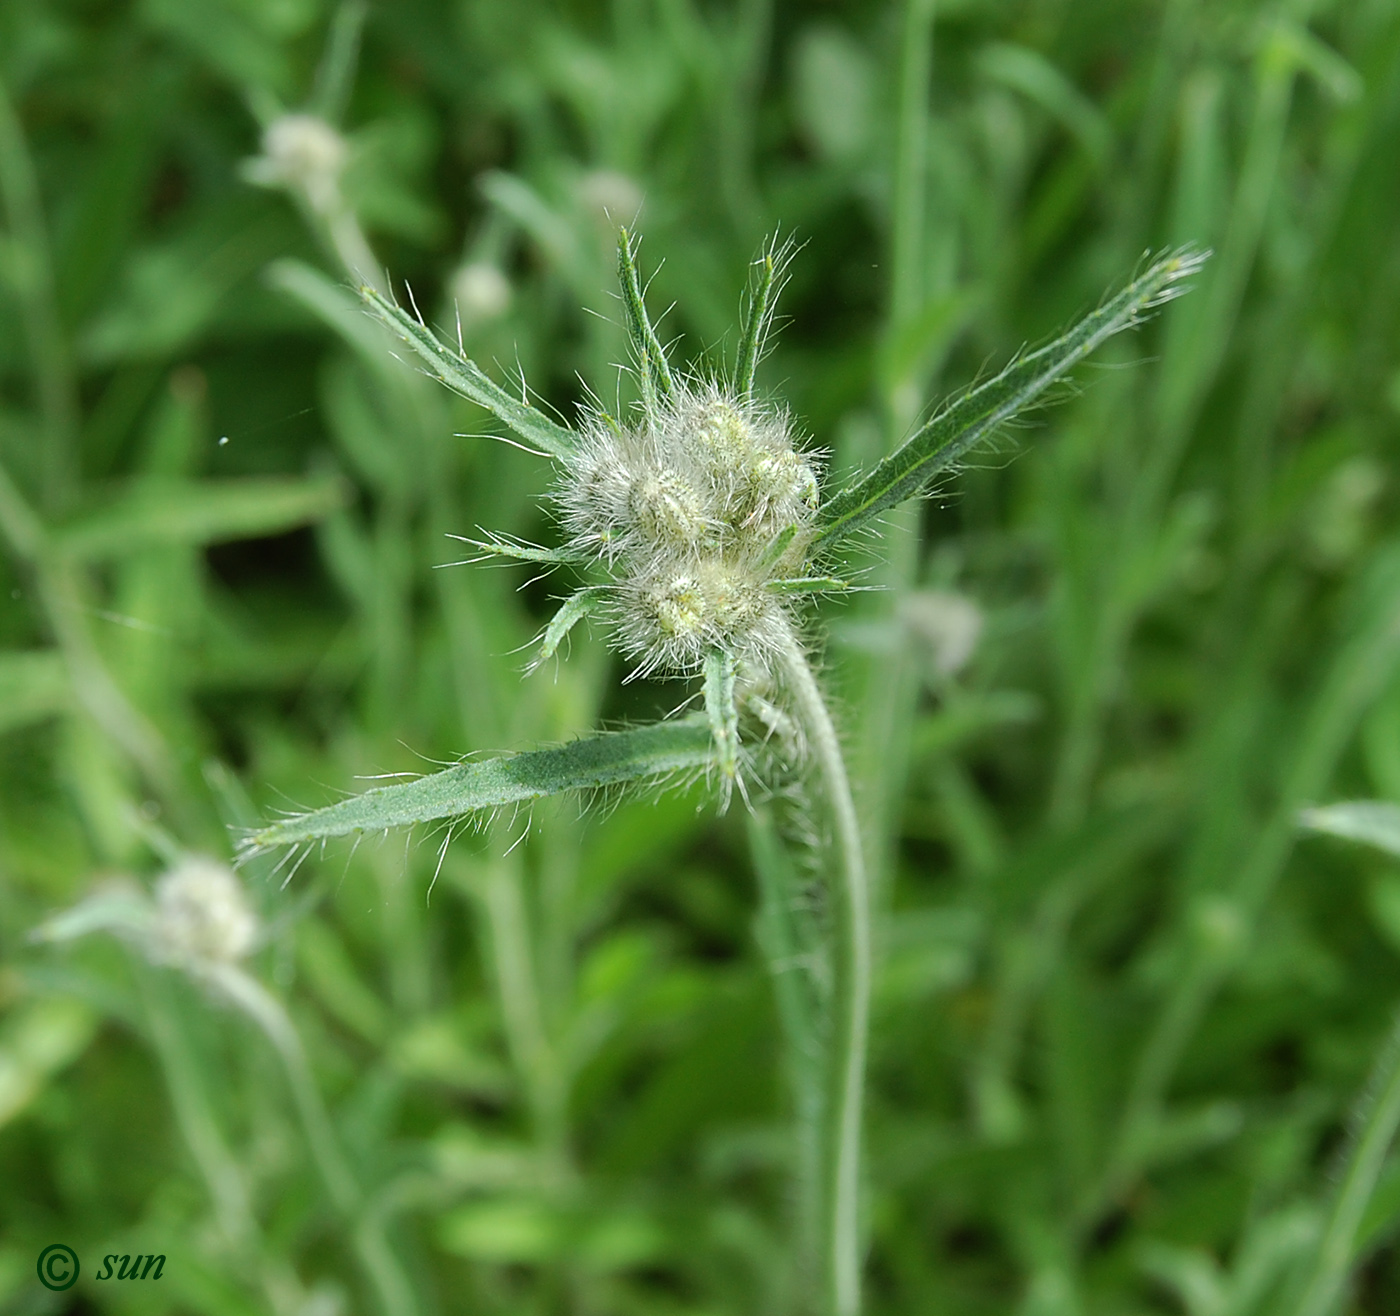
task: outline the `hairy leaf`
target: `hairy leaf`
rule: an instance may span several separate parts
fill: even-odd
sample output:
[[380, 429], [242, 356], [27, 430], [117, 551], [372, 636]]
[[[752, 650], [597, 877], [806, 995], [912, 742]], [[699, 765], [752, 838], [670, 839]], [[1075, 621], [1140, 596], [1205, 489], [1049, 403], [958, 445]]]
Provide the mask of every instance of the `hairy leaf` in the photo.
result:
[[[588, 561], [585, 556], [563, 548], [555, 549], [497, 539], [479, 540], [465, 536], [451, 534], [446, 537], [468, 544], [479, 551], [485, 557], [493, 556], [534, 563], [554, 565], [576, 565]], [[439, 565], [459, 565], [455, 563]]]
[[745, 312], [737, 355], [734, 379], [734, 391], [741, 396], [751, 393], [757, 365], [764, 352], [764, 342], [772, 323], [777, 300], [785, 281], [785, 272], [795, 250], [791, 240], [778, 245], [776, 237], [769, 241], [753, 264], [756, 271]]
[[618, 273], [626, 319], [648, 415], [655, 414], [656, 399], [670, 400], [674, 394], [674, 384], [663, 348], [648, 317], [636, 262], [636, 242], [625, 228], [618, 231]]
[[847, 581], [835, 576], [781, 578], [767, 582], [765, 588], [773, 593], [788, 594], [850, 592], [860, 587], [852, 585]]
[[364, 831], [376, 831], [464, 815], [574, 790], [594, 789], [710, 765], [715, 755], [708, 718], [694, 717], [620, 732], [598, 733], [558, 747], [501, 756], [462, 764], [412, 782], [374, 789], [326, 808], [277, 822], [254, 833], [246, 844], [249, 852]]
[[880, 514], [920, 492], [934, 476], [959, 460], [1000, 426], [1032, 404], [1051, 385], [1113, 335], [1140, 322], [1147, 311], [1181, 293], [1181, 281], [1198, 271], [1208, 254], [1183, 249], [1155, 262], [1145, 273], [1063, 335], [1042, 348], [1015, 361], [994, 378], [944, 406], [938, 414], [858, 482], [836, 494], [825, 507], [816, 542], [833, 543], [850, 535]]
[[377, 317], [407, 343], [430, 367], [430, 374], [451, 389], [488, 410], [528, 443], [559, 459], [566, 459], [576, 448], [576, 438], [571, 430], [554, 422], [537, 409], [509, 394], [486, 375], [473, 361], [442, 343], [428, 327], [372, 288], [365, 286], [360, 289], [361, 296]]

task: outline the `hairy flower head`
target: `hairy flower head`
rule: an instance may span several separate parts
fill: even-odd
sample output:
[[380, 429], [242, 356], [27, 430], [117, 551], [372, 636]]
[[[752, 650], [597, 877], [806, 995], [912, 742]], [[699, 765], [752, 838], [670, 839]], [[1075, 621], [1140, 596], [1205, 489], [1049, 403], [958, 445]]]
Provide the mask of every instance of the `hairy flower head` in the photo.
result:
[[814, 532], [819, 478], [813, 457], [796, 447], [787, 416], [714, 383], [693, 384], [675, 381], [669, 396], [627, 428], [599, 413], [584, 421], [577, 450], [566, 462], [556, 496], [573, 551], [600, 561], [613, 581], [607, 597], [619, 645], [644, 673], [694, 674], [709, 652], [719, 649], [760, 664], [777, 643], [788, 605], [774, 588], [799, 566]]

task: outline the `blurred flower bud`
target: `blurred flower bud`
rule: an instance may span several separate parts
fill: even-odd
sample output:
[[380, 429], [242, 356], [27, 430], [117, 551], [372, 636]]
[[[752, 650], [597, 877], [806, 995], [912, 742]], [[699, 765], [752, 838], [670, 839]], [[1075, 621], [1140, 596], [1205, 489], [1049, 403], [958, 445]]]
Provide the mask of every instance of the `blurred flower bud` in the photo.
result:
[[281, 186], [302, 194], [313, 209], [321, 213], [330, 212], [339, 205], [339, 179], [348, 157], [348, 146], [343, 136], [325, 120], [310, 114], [294, 113], [280, 116], [263, 133], [262, 155], [248, 164], [246, 174], [253, 181], [268, 186]]
[[257, 938], [258, 924], [236, 875], [225, 865], [201, 856], [190, 856], [166, 874], [156, 884], [156, 916], [150, 939], [152, 953], [159, 958], [183, 962], [208, 963], [233, 963], [250, 953]]
[[450, 291], [463, 325], [478, 325], [497, 319], [509, 309], [513, 295], [512, 287], [505, 275], [495, 264], [483, 261], [473, 261], [460, 266], [451, 278]]
[[942, 591], [925, 590], [911, 593], [901, 603], [902, 619], [915, 641], [925, 647], [933, 667], [940, 675], [953, 676], [966, 665], [975, 651], [983, 627], [983, 616], [976, 603], [963, 595]]

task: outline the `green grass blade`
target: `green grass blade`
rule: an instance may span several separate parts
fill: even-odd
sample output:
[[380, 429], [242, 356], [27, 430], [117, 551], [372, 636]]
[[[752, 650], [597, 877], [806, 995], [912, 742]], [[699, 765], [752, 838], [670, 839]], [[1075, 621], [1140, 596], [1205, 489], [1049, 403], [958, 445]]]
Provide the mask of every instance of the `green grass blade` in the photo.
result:
[[1179, 294], [1181, 281], [1198, 271], [1206, 255], [1183, 249], [1161, 259], [1109, 301], [1045, 347], [1020, 358], [994, 378], [946, 405], [940, 412], [865, 477], [834, 496], [824, 510], [817, 542], [835, 543], [869, 523], [881, 513], [919, 493], [933, 477], [955, 463], [1000, 426], [1035, 402], [1048, 388], [1111, 336], [1140, 322], [1147, 311]]
[[53, 548], [73, 558], [90, 561], [112, 558], [157, 545], [202, 545], [280, 534], [318, 520], [348, 503], [351, 489], [339, 476], [325, 478], [305, 479], [266, 477], [200, 481], [166, 480], [140, 483], [113, 503], [75, 520], [52, 532]]
[[293, 258], [284, 258], [273, 262], [266, 270], [265, 279], [269, 286], [292, 298], [349, 346], [379, 379], [392, 385], [405, 379], [390, 354], [386, 353], [384, 339], [372, 320], [364, 314], [362, 305], [345, 284], [330, 277], [321, 270]]
[[0, 652], [0, 733], [28, 725], [71, 708], [73, 703], [67, 666], [61, 653], [53, 650]]
[[1400, 856], [1400, 805], [1384, 801], [1361, 800], [1343, 802], [1304, 810], [1299, 817], [1299, 824], [1305, 829], [1368, 844], [1396, 856]]
[[495, 383], [469, 358], [443, 344], [427, 326], [372, 288], [365, 286], [360, 289], [361, 296], [376, 316], [415, 351], [429, 367], [429, 373], [441, 383], [492, 413], [528, 444], [558, 459], [566, 459], [575, 451], [576, 439], [571, 430], [556, 423], [528, 403], [514, 397]]
[[1382, 1046], [1351, 1123], [1353, 1134], [1343, 1173], [1337, 1183], [1327, 1223], [1310, 1266], [1307, 1284], [1295, 1310], [1295, 1316], [1326, 1316], [1337, 1309], [1337, 1299], [1358, 1259], [1357, 1240], [1400, 1122], [1400, 1022], [1396, 1023]]
[[280, 821], [253, 833], [244, 846], [247, 853], [359, 832], [373, 832], [474, 813], [575, 790], [590, 790], [707, 766], [714, 755], [709, 719], [696, 717], [619, 732], [599, 733], [561, 746], [465, 763], [412, 782], [375, 789], [325, 808]]
[[668, 402], [674, 395], [674, 384], [663, 348], [647, 315], [636, 260], [636, 242], [626, 228], [620, 228], [618, 239], [618, 275], [629, 335], [636, 360], [648, 417], [654, 416], [658, 398]]
[[820, 985], [822, 952], [812, 935], [811, 919], [803, 920], [802, 880], [784, 844], [770, 809], [761, 805], [747, 812], [750, 853], [761, 901], [754, 931], [772, 980], [779, 1023], [785, 1044], [782, 1057], [790, 1086], [795, 1122], [797, 1255], [801, 1264], [819, 1267], [821, 1192], [821, 1131], [824, 1102], [825, 1027]]

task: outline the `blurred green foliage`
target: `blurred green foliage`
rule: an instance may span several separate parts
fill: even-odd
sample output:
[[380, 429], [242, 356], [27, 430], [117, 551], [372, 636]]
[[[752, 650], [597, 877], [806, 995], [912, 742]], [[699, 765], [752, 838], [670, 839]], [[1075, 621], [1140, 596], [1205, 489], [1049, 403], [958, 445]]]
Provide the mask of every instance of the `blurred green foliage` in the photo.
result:
[[[1400, 416], [1400, 11], [1391, 0], [909, 0], [905, 2], [380, 0], [367, 13], [314, 0], [9, 0], [0, 11], [0, 1297], [4, 1311], [779, 1313], [807, 1306], [792, 1113], [802, 1103], [803, 941], [823, 912], [801, 845], [777, 850], [763, 817], [717, 816], [701, 788], [577, 806], [555, 801], [453, 840], [442, 832], [328, 847], [287, 878], [264, 859], [241, 870], [264, 929], [243, 1008], [107, 938], [35, 946], [31, 930], [116, 875], [148, 885], [179, 850], [228, 857], [240, 827], [469, 752], [550, 743], [672, 709], [683, 691], [630, 683], [580, 625], [559, 662], [521, 676], [552, 599], [524, 564], [434, 571], [479, 527], [550, 541], [541, 462], [479, 438], [489, 419], [394, 360], [347, 288], [333, 221], [252, 177], [263, 131], [282, 111], [312, 109], [346, 133], [345, 197], [382, 267], [481, 362], [569, 416], [586, 382], [610, 400], [622, 352], [610, 218], [638, 219], [664, 329], [697, 366], [729, 339], [751, 254], [776, 229], [799, 238], [783, 333], [759, 374], [842, 471], [892, 448], [931, 401], [1070, 322], [1153, 250], [1189, 240], [1216, 250], [1194, 293], [1081, 370], [1076, 391], [977, 458], [924, 513], [891, 516], [869, 578], [891, 588], [825, 610], [826, 655], [880, 880], [879, 961], [867, 1125], [867, 1308], [873, 1313], [1317, 1315], [1313, 1275], [1355, 1109], [1400, 998], [1400, 876], [1393, 859], [1295, 832], [1300, 807], [1355, 796], [1400, 802], [1400, 551], [1394, 466]], [[1400, 1165], [1381, 1149], [1339, 1264], [1360, 1263], [1342, 1304], [1378, 1316], [1400, 1306]], [[91, 1279], [106, 1251], [168, 1253], [161, 1283], [124, 1287]], [[37, 1286], [33, 1259], [57, 1239], [84, 1258], [84, 1279], [64, 1295]]]

